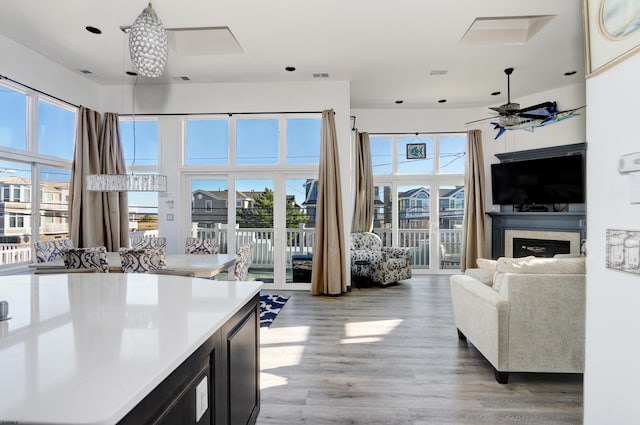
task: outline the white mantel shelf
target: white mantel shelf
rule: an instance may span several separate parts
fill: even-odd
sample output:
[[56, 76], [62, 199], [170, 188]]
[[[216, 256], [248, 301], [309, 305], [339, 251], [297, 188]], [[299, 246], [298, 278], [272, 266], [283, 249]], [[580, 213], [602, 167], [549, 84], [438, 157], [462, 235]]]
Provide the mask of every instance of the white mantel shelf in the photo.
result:
[[262, 284], [258, 282], [224, 282], [201, 279], [159, 275], [98, 273], [93, 274], [45, 275], [19, 275], [0, 278], [0, 299], [9, 301], [9, 320], [0, 323], [0, 423], [23, 424], [114, 424], [120, 420], [241, 308], [259, 292]]

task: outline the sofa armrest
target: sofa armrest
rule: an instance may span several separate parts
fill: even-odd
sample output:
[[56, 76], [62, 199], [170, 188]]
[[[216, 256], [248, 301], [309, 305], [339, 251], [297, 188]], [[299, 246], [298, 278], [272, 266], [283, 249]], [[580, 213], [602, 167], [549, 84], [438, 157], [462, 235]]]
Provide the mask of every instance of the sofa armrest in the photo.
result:
[[508, 371], [524, 370], [532, 372], [584, 372], [585, 319], [586, 289], [584, 274], [515, 274], [507, 273], [500, 292], [509, 302], [509, 318], [508, 341], [509, 352]]
[[451, 293], [455, 325], [478, 349], [493, 366], [500, 370], [499, 359], [506, 358], [507, 354], [506, 339], [499, 338], [499, 329], [508, 329], [508, 313], [509, 309], [508, 300], [504, 295], [496, 291], [491, 287], [468, 275], [453, 275], [450, 279]]

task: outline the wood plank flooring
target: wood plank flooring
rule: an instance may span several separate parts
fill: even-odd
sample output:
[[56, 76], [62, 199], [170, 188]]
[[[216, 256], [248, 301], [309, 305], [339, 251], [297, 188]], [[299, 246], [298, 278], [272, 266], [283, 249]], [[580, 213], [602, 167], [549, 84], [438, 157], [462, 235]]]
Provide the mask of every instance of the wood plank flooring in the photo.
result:
[[291, 291], [273, 291], [291, 297], [270, 328], [261, 328], [261, 408], [257, 425], [287, 424], [424, 425], [453, 424], [473, 425], [526, 424], [582, 424], [582, 374], [512, 374], [508, 385], [498, 384], [488, 363], [472, 345], [458, 341], [451, 308], [448, 276], [423, 276], [413, 278], [394, 287], [356, 289], [341, 297], [312, 296], [309, 292]]

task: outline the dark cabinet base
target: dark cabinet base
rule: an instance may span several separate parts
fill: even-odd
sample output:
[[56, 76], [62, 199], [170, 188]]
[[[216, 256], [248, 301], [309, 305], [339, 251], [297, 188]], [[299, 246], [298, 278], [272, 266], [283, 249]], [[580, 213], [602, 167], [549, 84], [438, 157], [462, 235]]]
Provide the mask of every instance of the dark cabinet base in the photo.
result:
[[[260, 408], [259, 363], [259, 294], [257, 294], [162, 382], [128, 414], [117, 424], [122, 425], [139, 425], [143, 424], [164, 425], [182, 425], [186, 424], [209, 425], [219, 425], [223, 424], [236, 425], [255, 424]], [[196, 423], [196, 387], [207, 377], [208, 409]]]

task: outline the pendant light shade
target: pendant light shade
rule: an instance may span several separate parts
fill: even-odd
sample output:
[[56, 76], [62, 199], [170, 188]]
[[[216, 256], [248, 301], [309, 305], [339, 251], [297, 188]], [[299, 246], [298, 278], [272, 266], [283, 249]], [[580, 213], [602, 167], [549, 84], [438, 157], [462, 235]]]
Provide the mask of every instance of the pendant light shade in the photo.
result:
[[162, 75], [168, 56], [168, 41], [164, 26], [153, 9], [150, 3], [135, 20], [129, 31], [129, 47], [131, 59], [139, 75], [156, 78]]

